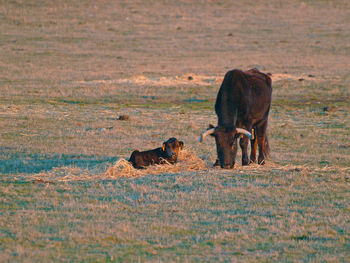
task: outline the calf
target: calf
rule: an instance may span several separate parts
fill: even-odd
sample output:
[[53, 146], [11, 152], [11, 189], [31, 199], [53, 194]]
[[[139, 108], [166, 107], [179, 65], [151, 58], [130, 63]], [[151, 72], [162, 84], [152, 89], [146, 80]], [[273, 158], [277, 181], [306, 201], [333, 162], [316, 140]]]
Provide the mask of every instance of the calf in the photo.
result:
[[156, 164], [160, 164], [169, 163], [174, 164], [177, 160], [178, 154], [180, 150], [184, 148], [184, 143], [181, 141], [179, 141], [175, 138], [171, 138], [164, 142], [163, 146], [155, 149], [141, 152], [137, 150], [133, 151], [130, 157], [129, 162], [131, 162], [134, 168], [138, 169], [142, 169], [146, 166]]

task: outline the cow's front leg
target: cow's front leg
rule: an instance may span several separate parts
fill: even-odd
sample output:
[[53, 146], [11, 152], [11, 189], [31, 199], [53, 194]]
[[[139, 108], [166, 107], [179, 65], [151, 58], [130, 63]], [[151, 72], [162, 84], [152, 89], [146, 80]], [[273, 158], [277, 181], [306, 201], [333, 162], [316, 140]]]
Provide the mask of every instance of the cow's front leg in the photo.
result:
[[240, 145], [242, 152], [242, 163], [243, 167], [244, 165], [248, 165], [249, 163], [248, 150], [248, 146], [249, 138], [247, 136], [243, 135], [240, 140]]

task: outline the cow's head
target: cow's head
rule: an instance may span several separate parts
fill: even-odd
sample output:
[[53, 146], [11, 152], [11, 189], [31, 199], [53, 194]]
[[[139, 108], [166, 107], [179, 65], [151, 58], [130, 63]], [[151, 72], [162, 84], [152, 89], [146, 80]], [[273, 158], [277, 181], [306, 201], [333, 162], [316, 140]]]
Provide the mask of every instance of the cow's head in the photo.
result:
[[231, 129], [218, 126], [219, 127], [215, 127], [210, 125], [208, 129], [200, 135], [199, 141], [202, 142], [207, 135], [210, 135], [214, 137], [216, 142], [217, 154], [221, 167], [226, 169], [230, 169], [234, 167], [237, 151], [237, 139], [242, 133], [250, 138], [251, 138], [251, 133], [241, 128], [235, 128]]
[[167, 158], [171, 159], [169, 160], [174, 162], [176, 161], [180, 150], [182, 150], [184, 147], [184, 143], [181, 141], [179, 141], [175, 138], [171, 138], [164, 142], [163, 145], [162, 149], [166, 154]]

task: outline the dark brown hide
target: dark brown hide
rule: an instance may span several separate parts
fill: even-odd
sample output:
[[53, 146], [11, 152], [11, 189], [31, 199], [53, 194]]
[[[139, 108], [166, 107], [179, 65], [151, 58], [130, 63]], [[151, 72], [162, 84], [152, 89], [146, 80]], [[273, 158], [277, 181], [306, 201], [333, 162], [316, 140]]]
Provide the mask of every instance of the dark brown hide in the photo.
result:
[[178, 155], [180, 150], [184, 148], [184, 144], [182, 141], [178, 141], [176, 138], [171, 138], [164, 142], [162, 147], [151, 150], [141, 152], [136, 150], [132, 153], [129, 160], [132, 164], [134, 168], [141, 169], [147, 166], [155, 164], [160, 164], [169, 163], [174, 164], [177, 160]]

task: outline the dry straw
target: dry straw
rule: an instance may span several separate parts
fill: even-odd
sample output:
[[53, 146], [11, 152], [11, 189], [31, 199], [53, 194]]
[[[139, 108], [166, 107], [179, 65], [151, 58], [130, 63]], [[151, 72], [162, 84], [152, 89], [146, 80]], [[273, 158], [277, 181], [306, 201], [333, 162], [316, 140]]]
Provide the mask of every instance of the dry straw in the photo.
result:
[[[135, 169], [126, 159], [119, 159], [114, 165], [110, 167], [104, 172], [99, 174], [95, 174], [88, 170], [77, 167], [58, 167], [48, 172], [44, 172], [37, 174], [26, 176], [25, 179], [33, 182], [34, 183], [51, 183], [77, 181], [94, 180], [101, 180], [128, 177], [136, 177], [161, 174], [174, 173], [180, 173], [200, 171], [206, 171], [214, 169], [222, 170], [219, 168], [213, 168], [210, 160], [204, 160], [198, 157], [196, 153], [191, 148], [186, 148], [179, 153], [178, 162], [173, 165], [169, 163], [160, 165], [153, 165], [143, 169]], [[309, 174], [310, 171], [336, 173], [340, 176], [347, 176], [350, 171], [350, 167], [342, 168], [333, 166], [323, 167], [312, 167], [308, 165], [280, 165], [270, 160], [263, 166], [256, 164], [252, 164], [248, 166], [242, 166], [237, 163], [231, 173], [239, 173], [260, 174], [269, 171], [281, 171], [288, 174], [297, 172], [299, 174]], [[17, 177], [16, 180], [23, 180], [23, 177]]]
[[116, 164], [112, 167], [108, 168], [106, 172], [106, 176], [110, 178], [121, 177], [126, 177], [141, 176], [153, 174], [172, 173], [177, 173], [193, 171], [200, 170], [204, 170], [208, 168], [204, 160], [200, 159], [191, 149], [186, 148], [180, 152], [178, 158], [178, 162], [173, 165], [169, 163], [161, 165], [156, 165], [150, 166], [144, 169], [135, 169], [127, 160], [123, 159], [118, 160]]
[[[26, 180], [30, 180], [34, 183], [50, 183], [74, 181], [95, 180], [111, 179], [115, 178], [144, 176], [156, 174], [175, 173], [179, 173], [200, 170], [207, 170], [208, 167], [205, 161], [199, 158], [195, 152], [188, 148], [186, 148], [180, 152], [178, 158], [178, 162], [173, 165], [169, 163], [161, 165], [156, 165], [150, 166], [144, 169], [135, 169], [126, 159], [119, 159], [113, 166], [108, 168], [105, 173], [98, 174], [94, 174], [86, 169], [82, 169], [78, 167], [57, 167], [48, 172], [44, 172], [26, 177]], [[19, 180], [23, 178], [16, 178]]]

